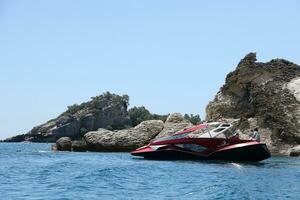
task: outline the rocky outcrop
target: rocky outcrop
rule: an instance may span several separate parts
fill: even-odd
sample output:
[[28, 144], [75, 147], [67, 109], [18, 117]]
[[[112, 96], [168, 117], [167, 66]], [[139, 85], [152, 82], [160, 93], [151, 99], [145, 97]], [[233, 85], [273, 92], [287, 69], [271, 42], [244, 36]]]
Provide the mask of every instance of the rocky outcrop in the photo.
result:
[[[133, 128], [129, 128], [121, 130], [115, 131], [100, 128], [96, 131], [91, 131], [85, 134], [83, 138], [79, 141], [74, 140], [71, 144], [71, 147], [67, 148], [67, 151], [96, 151], [103, 152], [107, 151], [111, 152], [120, 151], [131, 151], [147, 144], [153, 139], [163, 137], [189, 127], [193, 126], [191, 122], [187, 121], [180, 113], [174, 113], [169, 116], [165, 123], [160, 120], [149, 120], [142, 122], [138, 125]], [[58, 142], [51, 148], [54, 150], [63, 150], [59, 147]]]
[[289, 151], [289, 155], [294, 157], [299, 156], [300, 156], [300, 145], [299, 145], [295, 147], [290, 149]]
[[88, 151], [130, 151], [149, 143], [151, 139], [161, 132], [164, 126], [163, 122], [160, 120], [148, 120], [150, 121], [145, 121], [133, 128], [126, 129], [118, 131], [111, 131], [103, 129], [98, 129], [98, 131], [88, 132], [90, 133], [85, 134], [84, 138], [88, 146]]
[[52, 150], [56, 151], [98, 151], [103, 152], [107, 151], [111, 152], [122, 151], [130, 151], [147, 144], [158, 134], [163, 130], [164, 126], [163, 121], [159, 120], [149, 120], [141, 123], [135, 127], [121, 130], [117, 131], [111, 131], [106, 129], [100, 128], [96, 131], [92, 131], [85, 134], [81, 140], [77, 140], [71, 141], [71, 139], [67, 137], [63, 137], [58, 140], [55, 145], [52, 146]]
[[225, 83], [217, 94], [214, 100], [209, 103], [206, 109], [207, 114], [206, 121], [215, 120], [222, 118], [231, 118], [238, 119], [237, 127], [243, 131], [248, 132], [255, 127], [259, 127], [262, 137], [262, 141], [266, 142], [273, 153], [288, 155], [288, 149], [300, 143], [300, 90], [300, 66], [283, 59], [275, 59], [265, 63], [257, 62], [255, 53], [251, 53], [242, 59], [235, 70], [227, 75]]
[[88, 150], [88, 147], [86, 141], [83, 139], [79, 140], [76, 140], [72, 141], [71, 150], [74, 151], [80, 152], [84, 152]]
[[61, 151], [71, 151], [72, 142], [71, 138], [67, 137], [62, 137], [56, 141], [56, 150]]
[[167, 136], [171, 134], [186, 128], [192, 127], [193, 125], [190, 121], [186, 120], [180, 113], [174, 113], [169, 115], [164, 125], [164, 127], [162, 131], [154, 138], [156, 139], [162, 137]]
[[20, 135], [10, 138], [6, 139], [5, 142], [19, 142], [23, 141], [40, 142], [55, 142], [58, 138], [63, 137], [69, 137], [73, 139], [80, 138], [86, 133], [90, 131], [97, 130], [98, 128], [117, 129], [121, 129], [126, 128], [131, 126], [131, 121], [129, 115], [128, 117], [127, 109], [129, 98], [127, 95], [120, 96], [108, 92], [96, 97], [92, 97], [91, 101], [77, 105], [69, 106], [67, 111], [66, 111], [56, 118], [49, 121], [39, 126], [35, 127], [30, 131], [26, 134]]

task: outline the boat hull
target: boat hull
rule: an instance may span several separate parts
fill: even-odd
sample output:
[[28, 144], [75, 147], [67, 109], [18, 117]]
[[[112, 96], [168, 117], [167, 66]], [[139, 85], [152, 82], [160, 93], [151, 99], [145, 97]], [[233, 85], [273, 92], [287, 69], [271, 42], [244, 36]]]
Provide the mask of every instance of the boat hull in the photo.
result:
[[135, 152], [130, 153], [135, 156], [142, 156], [146, 159], [159, 160], [189, 160], [193, 159], [204, 160], [215, 160], [238, 161], [260, 161], [271, 157], [270, 153], [267, 148], [265, 144], [261, 143], [254, 143], [256, 144], [250, 143], [252, 144], [239, 144], [228, 146], [207, 154], [203, 154], [184, 150], [184, 149], [175, 148], [171, 146], [161, 149], [155, 150], [149, 150], [149, 146], [144, 148], [148, 148], [146, 151], [142, 149], [134, 151]]
[[245, 145], [240, 147], [236, 147], [230, 148], [224, 150], [220, 150], [216, 152], [209, 156], [211, 160], [212, 159], [216, 159], [219, 160], [219, 159], [231, 161], [259, 161], [264, 160], [270, 157], [271, 157], [269, 150], [267, 148], [266, 144], [260, 143], [259, 144], [249, 145]]

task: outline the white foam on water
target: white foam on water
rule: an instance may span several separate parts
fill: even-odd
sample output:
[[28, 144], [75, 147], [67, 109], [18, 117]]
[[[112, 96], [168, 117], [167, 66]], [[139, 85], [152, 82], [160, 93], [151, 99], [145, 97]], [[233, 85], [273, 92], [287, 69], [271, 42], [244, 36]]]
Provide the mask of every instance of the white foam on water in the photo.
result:
[[242, 165], [235, 163], [231, 163], [233, 166], [239, 169], [242, 168]]

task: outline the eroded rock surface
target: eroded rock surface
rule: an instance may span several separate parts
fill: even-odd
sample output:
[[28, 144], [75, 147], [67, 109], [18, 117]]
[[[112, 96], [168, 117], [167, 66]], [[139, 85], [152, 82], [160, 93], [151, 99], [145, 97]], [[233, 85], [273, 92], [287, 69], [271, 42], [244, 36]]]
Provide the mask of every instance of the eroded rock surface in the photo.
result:
[[72, 141], [71, 150], [74, 151], [80, 152], [84, 152], [88, 150], [87, 144], [85, 140], [81, 139], [82, 140], [76, 140]]
[[[85, 134], [83, 138], [78, 141], [76, 140], [71, 142], [71, 146], [67, 148], [67, 152], [70, 148], [73, 151], [96, 151], [103, 152], [107, 151], [111, 152], [122, 151], [131, 151], [147, 144], [152, 140], [161, 137], [168, 135], [189, 127], [193, 126], [192, 123], [187, 120], [179, 113], [172, 113], [168, 118], [165, 123], [160, 120], [149, 120], [145, 121], [134, 127], [116, 131], [113, 131], [101, 128], [95, 131], [91, 131]], [[56, 148], [58, 150], [62, 150], [57, 143]]]
[[164, 127], [162, 131], [154, 138], [156, 139], [162, 137], [167, 136], [171, 134], [186, 128], [192, 127], [193, 125], [190, 121], [186, 120], [180, 113], [174, 113], [169, 115], [164, 125]]
[[56, 141], [56, 150], [61, 151], [71, 151], [72, 142], [71, 138], [67, 137], [62, 137]]
[[148, 144], [152, 138], [153, 138], [163, 130], [164, 125], [163, 121], [159, 120], [149, 120], [141, 123], [135, 127], [117, 131], [111, 131], [104, 129], [99, 129], [95, 131], [90, 132], [84, 135], [84, 138], [87, 144], [89, 151], [130, 151], [142, 146]]
[[288, 155], [288, 149], [300, 143], [300, 104], [299, 100], [300, 88], [300, 66], [283, 59], [275, 59], [265, 63], [257, 62], [255, 53], [251, 53], [242, 59], [235, 70], [227, 75], [225, 83], [215, 97], [215, 99], [209, 103], [206, 109], [207, 115], [206, 120], [216, 120], [222, 117], [239, 119], [239, 126], [243, 131], [248, 132], [255, 127], [259, 127], [262, 136], [261, 140], [267, 143], [273, 153]]

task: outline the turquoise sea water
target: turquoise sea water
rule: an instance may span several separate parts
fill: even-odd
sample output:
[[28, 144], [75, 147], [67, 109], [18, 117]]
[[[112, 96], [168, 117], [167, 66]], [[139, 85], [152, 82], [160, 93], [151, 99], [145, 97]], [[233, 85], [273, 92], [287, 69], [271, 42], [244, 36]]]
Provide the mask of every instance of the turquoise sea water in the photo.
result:
[[111, 199], [300, 199], [300, 158], [274, 157], [257, 164], [245, 163], [186, 161], [151, 161], [132, 157], [127, 153], [97, 153], [49, 152], [50, 144], [18, 144], [0, 143], [0, 199], [11, 199], [15, 200], [22, 199]]

